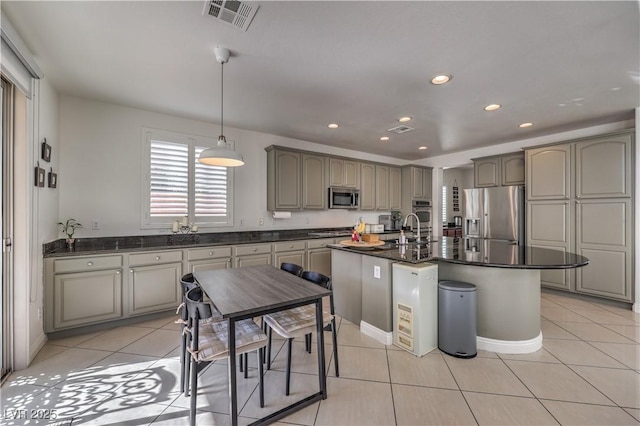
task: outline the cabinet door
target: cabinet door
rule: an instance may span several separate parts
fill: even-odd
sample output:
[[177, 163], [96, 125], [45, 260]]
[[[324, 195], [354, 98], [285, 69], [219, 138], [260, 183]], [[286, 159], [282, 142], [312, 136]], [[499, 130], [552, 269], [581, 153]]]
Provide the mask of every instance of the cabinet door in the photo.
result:
[[251, 266], [266, 265], [270, 265], [272, 257], [270, 253], [268, 254], [263, 254], [248, 256], [240, 256], [235, 258], [235, 262], [234, 267], [238, 268], [242, 267]]
[[[527, 203], [527, 246], [537, 247], [567, 252], [572, 252], [572, 231], [571, 227], [572, 207], [569, 201], [555, 200], [547, 201], [533, 201]], [[541, 283], [546, 286], [564, 289], [572, 289], [572, 270], [541, 270]], [[538, 260], [532, 258], [532, 263]]]
[[267, 151], [267, 208], [269, 211], [282, 210], [300, 210], [302, 206], [302, 153], [269, 148]]
[[375, 195], [376, 203], [376, 209], [388, 211], [389, 209], [389, 169], [387, 166], [383, 166], [375, 165], [376, 197]]
[[301, 266], [306, 269], [306, 251], [295, 251], [291, 252], [282, 252], [273, 254], [273, 265], [279, 268], [282, 263], [292, 263]]
[[501, 183], [503, 186], [518, 185], [523, 185], [525, 182], [525, 166], [524, 153], [516, 153], [518, 154], [506, 155], [500, 158], [501, 166]]
[[526, 151], [526, 162], [525, 166], [527, 181], [526, 187], [528, 200], [545, 199], [569, 199], [570, 195], [571, 179], [571, 145], [559, 145], [529, 150]]
[[422, 189], [423, 187], [422, 197], [426, 199], [431, 200], [432, 194], [432, 168], [423, 168], [422, 171]]
[[307, 257], [307, 270], [318, 272], [322, 274], [331, 277], [331, 249], [325, 248], [320, 248], [318, 249], [314, 249], [308, 250]]
[[632, 232], [631, 201], [627, 199], [606, 199], [576, 201], [576, 252], [588, 258], [590, 262], [587, 266], [576, 269], [576, 291], [583, 293], [625, 301], [632, 302], [632, 245], [633, 237]]
[[576, 198], [601, 198], [632, 197], [632, 185], [631, 181], [633, 174], [631, 167], [631, 146], [632, 134], [624, 134], [588, 141], [575, 143], [576, 173]]
[[199, 272], [231, 268], [231, 258], [212, 259], [200, 261], [190, 262], [189, 265], [189, 272], [193, 273], [195, 272]]
[[70, 327], [85, 325], [123, 317], [122, 308], [122, 274], [120, 269], [111, 270], [58, 274], [54, 276], [53, 303], [53, 324], [45, 324], [46, 331], [53, 331]]
[[412, 167], [411, 170], [412, 197], [415, 199], [419, 199], [424, 198], [424, 186], [423, 173], [423, 169], [416, 167]]
[[375, 167], [373, 164], [361, 163], [361, 175], [360, 198], [360, 210], [375, 210]]
[[500, 175], [500, 161], [498, 157], [486, 159], [474, 160], [474, 179], [475, 187], [490, 187], [499, 186], [501, 182]]
[[329, 160], [329, 186], [333, 186], [340, 187], [344, 186], [344, 160], [330, 157]]
[[402, 180], [401, 175], [401, 169], [396, 167], [389, 167], [389, 210], [401, 210], [402, 207], [401, 202]]
[[182, 275], [182, 263], [169, 263], [171, 264], [143, 266], [131, 268], [129, 272], [129, 313], [132, 315], [165, 310], [177, 307], [181, 299], [179, 281]]
[[360, 163], [356, 161], [344, 160], [344, 168], [343, 173], [344, 179], [343, 183], [345, 187], [356, 188], [360, 187]]
[[303, 201], [303, 209], [325, 209], [326, 205], [327, 195], [324, 176], [325, 169], [324, 162], [324, 157], [315, 155], [303, 154], [302, 158], [303, 164], [303, 189], [302, 193]]

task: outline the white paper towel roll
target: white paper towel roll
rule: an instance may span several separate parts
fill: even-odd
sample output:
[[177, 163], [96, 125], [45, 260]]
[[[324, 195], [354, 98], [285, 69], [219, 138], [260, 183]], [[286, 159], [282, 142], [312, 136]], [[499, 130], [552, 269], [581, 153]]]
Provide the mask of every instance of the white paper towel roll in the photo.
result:
[[290, 219], [291, 217], [291, 212], [279, 211], [274, 211], [273, 214], [273, 218], [276, 219]]

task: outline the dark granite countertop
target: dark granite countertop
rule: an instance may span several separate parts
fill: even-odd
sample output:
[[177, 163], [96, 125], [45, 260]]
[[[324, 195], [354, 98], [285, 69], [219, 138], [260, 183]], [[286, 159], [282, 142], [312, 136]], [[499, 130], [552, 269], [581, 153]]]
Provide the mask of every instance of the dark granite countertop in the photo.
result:
[[513, 245], [507, 242], [453, 237], [444, 237], [430, 243], [418, 245], [414, 242], [403, 246], [389, 242], [383, 246], [363, 248], [354, 248], [336, 244], [328, 246], [334, 249], [359, 253], [401, 262], [416, 264], [427, 262], [441, 261], [451, 263], [501, 268], [524, 269], [566, 269], [584, 266], [590, 263], [586, 257], [576, 254], [535, 247]]
[[[110, 237], [92, 238], [76, 238], [74, 250], [68, 250], [64, 238], [43, 245], [43, 257], [63, 257], [87, 255], [134, 252], [139, 251], [163, 250], [245, 244], [265, 243], [326, 238], [336, 238], [350, 235], [350, 228], [343, 228], [299, 229], [283, 230], [189, 234]], [[397, 234], [397, 231], [388, 231], [387, 234]]]

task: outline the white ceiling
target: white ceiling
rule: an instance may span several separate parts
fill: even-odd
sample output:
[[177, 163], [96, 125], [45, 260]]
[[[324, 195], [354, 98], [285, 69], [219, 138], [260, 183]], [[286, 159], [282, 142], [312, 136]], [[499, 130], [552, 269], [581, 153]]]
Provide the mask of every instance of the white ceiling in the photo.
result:
[[[41, 69], [61, 94], [67, 94], [218, 123], [220, 119], [220, 64], [214, 59], [213, 48], [220, 45], [232, 51], [231, 61], [225, 66], [224, 125], [409, 160], [633, 118], [633, 109], [640, 106], [640, 60], [639, 3], [635, 1], [615, 2], [417, 2], [252, 2], [261, 6], [246, 32], [202, 14], [204, 1], [31, 2], [2, 0], [1, 6], [31, 50]], [[386, 130], [398, 125], [397, 118], [406, 114], [415, 118], [407, 124], [416, 130], [400, 135], [390, 134]], [[441, 71], [454, 75], [451, 83], [434, 87], [428, 80]], [[494, 113], [482, 110], [490, 102], [504, 105]], [[335, 131], [325, 127], [334, 121], [342, 126]], [[532, 128], [520, 129], [519, 123], [534, 122]], [[378, 140], [382, 135], [392, 136], [388, 143]], [[427, 151], [416, 150], [421, 145], [429, 146]]]

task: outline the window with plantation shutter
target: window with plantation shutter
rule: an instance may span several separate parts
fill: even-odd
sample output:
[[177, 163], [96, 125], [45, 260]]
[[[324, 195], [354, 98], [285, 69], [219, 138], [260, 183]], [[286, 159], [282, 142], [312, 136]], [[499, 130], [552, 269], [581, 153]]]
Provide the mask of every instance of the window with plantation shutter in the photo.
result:
[[232, 171], [224, 167], [204, 165], [197, 161], [199, 154], [216, 143], [214, 139], [151, 129], [143, 129], [143, 141], [145, 149], [144, 164], [146, 172], [143, 181], [144, 202], [142, 224], [142, 228], [170, 228], [174, 220], [180, 220], [185, 216], [189, 217], [189, 222], [201, 226], [232, 226]]

